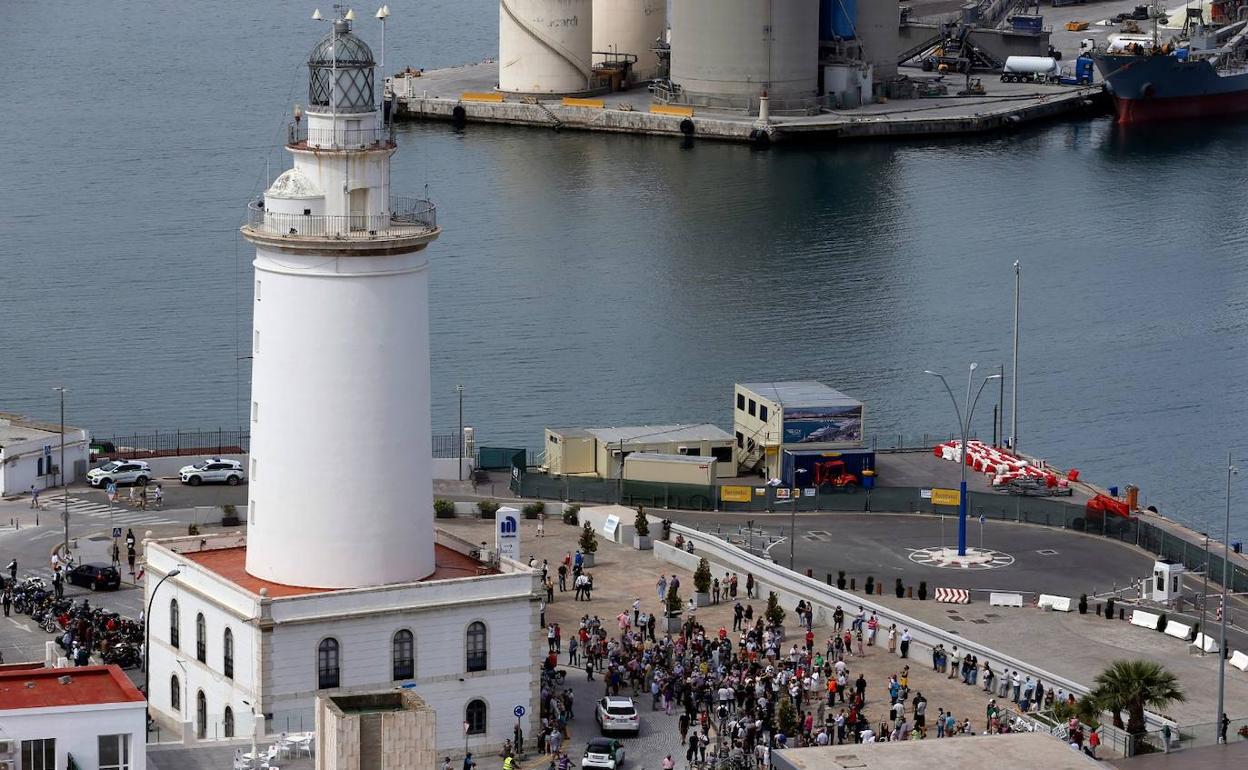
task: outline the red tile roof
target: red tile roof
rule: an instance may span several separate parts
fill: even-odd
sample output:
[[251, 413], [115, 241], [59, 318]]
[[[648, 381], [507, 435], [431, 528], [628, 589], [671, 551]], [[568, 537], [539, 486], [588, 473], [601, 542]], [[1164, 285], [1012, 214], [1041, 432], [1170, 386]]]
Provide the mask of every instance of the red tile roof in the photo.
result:
[[[261, 588], [267, 588], [269, 598], [287, 597], [330, 592], [340, 589], [284, 585], [255, 577], [245, 571], [246, 546], [184, 552], [180, 555], [226, 579], [243, 589], [257, 595]], [[451, 548], [435, 543], [435, 572], [419, 582], [443, 580], [476, 576], [480, 574], [497, 574], [495, 569], [482, 573], [478, 561]]]
[[[0, 712], [19, 709], [78, 706], [135, 702], [144, 703], [143, 695], [116, 665], [65, 668], [61, 669], [13, 670], [0, 671]], [[61, 677], [68, 677], [68, 683], [61, 683]]]

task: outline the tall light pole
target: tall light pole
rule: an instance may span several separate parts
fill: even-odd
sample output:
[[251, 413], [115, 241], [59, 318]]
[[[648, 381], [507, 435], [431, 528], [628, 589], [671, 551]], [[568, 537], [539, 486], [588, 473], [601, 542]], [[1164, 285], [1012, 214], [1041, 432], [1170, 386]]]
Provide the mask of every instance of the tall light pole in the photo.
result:
[[385, 120], [384, 106], [385, 98], [384, 90], [385, 88], [385, 33], [386, 21], [390, 13], [388, 5], [383, 4], [377, 11], [375, 16], [381, 23], [381, 39], [379, 68], [382, 74], [381, 98], [383, 115], [383, 124]]
[[180, 568], [174, 568], [156, 583], [149, 598], [144, 619], [144, 633], [145, 637], [144, 650], [144, 688], [145, 702], [150, 703], [150, 636], [151, 608], [156, 594], [162, 584], [167, 580], [180, 574]]
[[925, 374], [931, 375], [939, 378], [946, 389], [953, 403], [958, 420], [961, 438], [960, 453], [959, 517], [958, 536], [958, 556], [966, 556], [967, 485], [966, 480], [966, 457], [971, 420], [975, 406], [987, 383], [992, 380], [998, 379], [1001, 375], [990, 375], [984, 379], [972, 400], [971, 391], [974, 374], [978, 363], [971, 363], [969, 367], [965, 411], [959, 408], [957, 400], [944, 376], [931, 370], [925, 370]]
[[60, 394], [60, 463], [59, 474], [63, 492], [63, 518], [64, 536], [62, 557], [67, 559], [69, 555], [69, 522], [68, 499], [68, 486], [65, 471], [65, 400], [66, 387], [59, 386], [52, 388]]
[[1216, 729], [1220, 729], [1222, 718], [1224, 714], [1224, 696], [1225, 670], [1227, 654], [1226, 647], [1226, 630], [1229, 608], [1227, 604], [1229, 576], [1231, 489], [1231, 479], [1237, 472], [1237, 468], [1231, 464], [1231, 454], [1228, 450], [1227, 471], [1226, 512], [1224, 536], [1224, 547], [1220, 622], [1219, 653], [1219, 674], [1217, 704]]
[[[1200, 619], [1199, 625], [1201, 629], [1201, 633], [1205, 633], [1206, 626], [1205, 621], [1206, 617], [1205, 613], [1208, 600], [1209, 557], [1210, 538], [1208, 533], [1201, 533], [1204, 538], [1205, 551], [1204, 570]], [[1204, 643], [1200, 645], [1200, 654], [1203, 658], [1205, 654]]]
[[1012, 398], [1011, 428], [1009, 441], [1011, 451], [1017, 455], [1018, 390], [1019, 316], [1021, 273], [1021, 264], [1017, 259], [1014, 263], [1015, 281], [1013, 331], [1013, 349], [1012, 378], [1011, 382]]
[[803, 474], [807, 472], [806, 469], [796, 469], [794, 472], [794, 489], [792, 490], [791, 509], [790, 544], [790, 559], [789, 570], [794, 570], [795, 555], [794, 551], [796, 536], [795, 528], [796, 518], [796, 500], [800, 493], [800, 488], [798, 485], [798, 474]]
[[463, 480], [464, 437], [463, 424], [463, 398], [464, 386], [461, 384], [456, 386], [456, 391], [458, 395], [458, 437], [457, 441], [458, 445], [458, 466], [459, 470], [458, 475], [459, 481]]

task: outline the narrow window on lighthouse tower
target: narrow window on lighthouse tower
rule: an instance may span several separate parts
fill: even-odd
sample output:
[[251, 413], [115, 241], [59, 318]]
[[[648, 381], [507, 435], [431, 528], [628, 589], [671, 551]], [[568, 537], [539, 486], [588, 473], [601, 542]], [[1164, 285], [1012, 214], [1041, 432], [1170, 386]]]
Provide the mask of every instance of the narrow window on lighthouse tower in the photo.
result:
[[259, 353], [260, 341], [260, 331], [257, 329], [253, 331], [253, 356]]
[[258, 409], [259, 409], [257, 401], [253, 401], [252, 404], [251, 416], [251, 420], [253, 423], [258, 422]]
[[261, 299], [261, 280], [257, 279], [255, 282], [255, 301], [259, 302]]
[[250, 500], [248, 507], [249, 519], [248, 523], [250, 527], [255, 525], [255, 511], [256, 505], [254, 500]]

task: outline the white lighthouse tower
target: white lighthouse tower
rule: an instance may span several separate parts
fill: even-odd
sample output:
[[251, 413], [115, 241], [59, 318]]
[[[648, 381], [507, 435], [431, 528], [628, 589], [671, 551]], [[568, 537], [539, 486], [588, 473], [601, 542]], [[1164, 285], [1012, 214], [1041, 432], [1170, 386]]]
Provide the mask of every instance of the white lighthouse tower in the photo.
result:
[[435, 570], [432, 514], [427, 245], [440, 234], [430, 202], [393, 198], [390, 189], [390, 160], [396, 145], [376, 101], [373, 54], [342, 17], [310, 53], [308, 105], [302, 117], [297, 107], [287, 146], [294, 162], [251, 207], [251, 221], [241, 231], [256, 246], [247, 573], [264, 580], [294, 586], [343, 588], [395, 583], [423, 579]]

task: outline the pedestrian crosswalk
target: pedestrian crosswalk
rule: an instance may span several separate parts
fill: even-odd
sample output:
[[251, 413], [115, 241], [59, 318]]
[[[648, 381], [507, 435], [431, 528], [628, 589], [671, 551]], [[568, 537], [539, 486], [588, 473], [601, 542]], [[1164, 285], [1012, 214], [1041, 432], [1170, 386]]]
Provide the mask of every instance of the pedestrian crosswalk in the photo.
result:
[[[111, 521], [117, 525], [132, 525], [177, 524], [176, 520], [165, 518], [150, 512], [135, 511], [118, 505], [113, 505], [111, 515]], [[110, 521], [110, 506], [105, 503], [96, 502], [71, 496], [67, 498], [67, 507], [70, 513], [88, 517], [99, 520], [103, 525]], [[54, 510], [60, 506], [48, 505], [49, 510]]]

